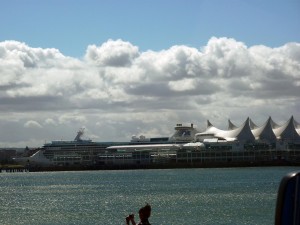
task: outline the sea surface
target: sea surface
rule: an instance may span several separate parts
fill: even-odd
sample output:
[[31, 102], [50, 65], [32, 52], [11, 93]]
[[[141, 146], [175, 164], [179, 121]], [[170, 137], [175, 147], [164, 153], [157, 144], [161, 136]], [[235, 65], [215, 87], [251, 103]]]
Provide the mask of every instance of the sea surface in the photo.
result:
[[30, 225], [67, 225], [71, 224], [86, 225], [125, 225], [125, 217], [132, 212], [138, 217], [137, 210], [147, 202], [152, 205], [152, 214], [150, 218], [152, 225], [215, 225], [222, 224], [235, 225], [257, 224], [262, 225], [274, 224], [274, 220], [277, 192], [281, 178], [289, 172], [298, 171], [300, 167], [260, 167], [256, 168], [225, 168], [191, 169], [135, 170], [60, 172], [46, 172], [0, 173], [0, 224], [7, 225], [25, 224]]

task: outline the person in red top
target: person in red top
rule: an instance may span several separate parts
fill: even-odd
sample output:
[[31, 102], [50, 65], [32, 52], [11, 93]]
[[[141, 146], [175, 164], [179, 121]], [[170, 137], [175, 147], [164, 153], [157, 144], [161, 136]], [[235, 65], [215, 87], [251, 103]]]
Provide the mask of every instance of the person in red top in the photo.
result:
[[[147, 204], [139, 210], [139, 215], [140, 221], [137, 225], [151, 225], [148, 220], [151, 215], [151, 206], [148, 204]], [[130, 225], [130, 221], [132, 225], [136, 225], [136, 222], [135, 222], [134, 218], [134, 214], [132, 214], [127, 217], [126, 218], [126, 225]]]

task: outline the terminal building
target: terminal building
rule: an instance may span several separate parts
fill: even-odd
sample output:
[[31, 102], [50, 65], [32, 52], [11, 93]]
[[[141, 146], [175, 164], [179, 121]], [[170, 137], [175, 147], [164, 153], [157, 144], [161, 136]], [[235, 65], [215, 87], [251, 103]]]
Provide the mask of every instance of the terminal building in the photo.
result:
[[207, 121], [207, 128], [201, 132], [187, 132], [192, 135], [188, 137], [191, 142], [183, 144], [172, 144], [161, 146], [156, 145], [136, 146], [112, 146], [107, 148], [107, 153], [99, 155], [101, 163], [106, 165], [121, 164], [157, 164], [161, 163], [176, 165], [180, 164], [201, 166], [210, 165], [241, 165], [288, 164], [296, 164], [300, 163], [300, 124], [292, 117], [282, 125], [275, 123], [270, 116], [265, 123], [260, 126], [256, 125], [249, 117], [241, 126], [236, 126], [228, 119], [228, 130], [222, 130], [217, 128], [209, 121]]
[[273, 121], [271, 117], [262, 125], [258, 126], [249, 118], [239, 127], [235, 126], [229, 119], [228, 124], [228, 130], [222, 130], [215, 127], [207, 120], [207, 127], [205, 131], [195, 135], [195, 140], [202, 142], [212, 142], [216, 143], [227, 142], [239, 144], [242, 144], [239, 149], [242, 150], [247, 150], [247, 144], [254, 145], [258, 145], [262, 144], [272, 146], [272, 148], [276, 148], [278, 150], [285, 150], [289, 147], [287, 145], [299, 144], [300, 140], [300, 124], [292, 117], [288, 121], [281, 125], [279, 125]]

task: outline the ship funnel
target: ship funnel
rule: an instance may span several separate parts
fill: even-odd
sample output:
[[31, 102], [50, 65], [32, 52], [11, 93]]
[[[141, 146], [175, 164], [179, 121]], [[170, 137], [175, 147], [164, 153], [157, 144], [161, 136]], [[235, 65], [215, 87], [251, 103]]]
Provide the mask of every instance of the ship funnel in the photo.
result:
[[78, 132], [77, 133], [76, 137], [75, 137], [74, 141], [82, 141], [82, 139], [81, 138], [84, 133], [84, 128], [80, 128]]

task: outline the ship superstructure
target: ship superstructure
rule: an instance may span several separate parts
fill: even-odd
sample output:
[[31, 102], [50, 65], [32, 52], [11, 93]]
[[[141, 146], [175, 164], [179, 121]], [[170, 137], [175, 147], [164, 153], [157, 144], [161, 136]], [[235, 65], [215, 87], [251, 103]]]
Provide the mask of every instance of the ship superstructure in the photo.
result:
[[182, 144], [187, 143], [193, 140], [194, 136], [193, 135], [198, 131], [192, 126], [183, 126], [180, 124], [175, 127], [175, 134], [171, 138], [167, 137], [146, 138], [143, 136], [138, 137], [140, 138], [133, 137], [131, 141], [127, 142], [94, 142], [91, 140], [87, 140], [82, 138], [84, 134], [84, 129], [80, 129], [73, 141], [66, 141], [62, 140], [45, 143], [43, 147], [34, 154], [32, 156], [16, 158], [14, 160], [25, 165], [44, 166], [89, 166], [101, 163], [102, 156], [106, 154], [114, 154], [119, 150], [116, 148], [108, 148], [114, 146], [133, 146], [138, 145], [138, 147], [145, 145], [149, 148], [153, 148], [163, 144], [181, 143]]

